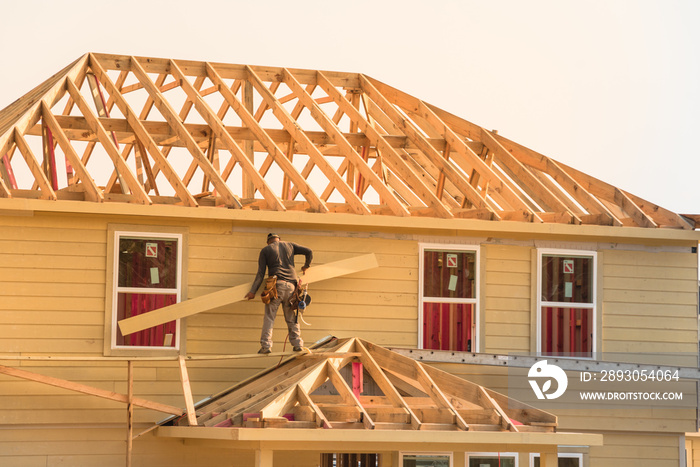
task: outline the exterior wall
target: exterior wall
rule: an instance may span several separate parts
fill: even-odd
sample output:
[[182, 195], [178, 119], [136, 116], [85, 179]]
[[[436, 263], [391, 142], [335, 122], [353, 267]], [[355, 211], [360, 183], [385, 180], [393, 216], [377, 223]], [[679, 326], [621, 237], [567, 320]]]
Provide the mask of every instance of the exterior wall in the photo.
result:
[[[252, 280], [268, 228], [241, 227], [230, 221], [36, 213], [32, 216], [0, 216], [0, 355], [75, 355], [100, 358], [103, 354], [108, 224], [135, 224], [186, 227], [189, 233], [188, 282], [187, 297], [192, 298]], [[312, 247], [316, 265], [374, 251], [380, 263], [378, 269], [310, 285], [312, 303], [304, 319], [311, 324], [301, 328], [307, 345], [328, 335], [360, 337], [385, 346], [416, 347], [418, 338], [418, 245], [423, 239], [412, 234], [348, 233], [304, 229], [273, 229], [285, 239]], [[667, 252], [660, 248], [612, 249], [607, 245], [599, 256], [599, 311], [603, 316], [599, 334], [604, 352], [697, 352], [697, 255]], [[0, 375], [0, 396], [4, 402], [0, 420], [0, 465], [123, 465], [126, 408], [121, 404], [6, 376]], [[489, 353], [528, 352], [535, 350], [533, 336], [534, 242], [486, 243], [481, 248], [480, 350]], [[623, 413], [593, 414], [558, 413], [562, 430], [622, 430], [628, 435], [606, 434], [606, 446], [591, 451], [592, 465], [627, 465], [611, 460], [619, 457], [644, 459], [648, 448], [678, 462], [678, 434], [695, 429], [695, 413], [660, 413], [649, 409], [625, 420]], [[253, 300], [187, 318], [186, 347], [188, 355], [244, 354], [257, 352], [263, 304]], [[0, 360], [2, 364], [118, 392], [125, 393], [127, 372], [125, 361], [59, 362]], [[187, 363], [195, 401], [216, 393], [277, 362], [275, 357], [246, 360], [191, 361]], [[134, 395], [176, 406], [184, 406], [177, 362], [136, 361]], [[148, 434], [134, 442], [135, 465], [153, 465], [152, 460], [166, 458], [171, 465], [212, 465], [234, 453], [219, 446], [193, 456], [186, 443], [157, 439]], [[450, 365], [447, 370], [498, 390], [507, 388], [507, 378], [490, 367]], [[149, 410], [136, 409], [136, 433], [166, 416]], [[274, 331], [275, 350], [282, 350], [286, 331], [280, 316]], [[424, 241], [455, 243], [460, 239], [429, 237]], [[652, 432], [677, 433], [669, 436], [649, 437]], [[687, 364], [697, 364], [694, 356]]]

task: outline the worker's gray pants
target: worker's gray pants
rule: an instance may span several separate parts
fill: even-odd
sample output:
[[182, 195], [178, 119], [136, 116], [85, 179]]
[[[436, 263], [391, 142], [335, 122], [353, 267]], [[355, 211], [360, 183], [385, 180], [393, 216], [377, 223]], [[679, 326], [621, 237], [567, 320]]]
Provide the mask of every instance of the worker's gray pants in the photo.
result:
[[278, 297], [266, 304], [260, 343], [262, 348], [268, 349], [272, 347], [272, 334], [275, 320], [279, 306], [282, 305], [283, 311], [289, 334], [289, 339], [293, 347], [303, 347], [303, 341], [301, 337], [299, 324], [295, 322], [295, 313], [291, 308], [290, 299], [295, 289], [295, 284], [282, 281], [277, 281], [276, 286]]

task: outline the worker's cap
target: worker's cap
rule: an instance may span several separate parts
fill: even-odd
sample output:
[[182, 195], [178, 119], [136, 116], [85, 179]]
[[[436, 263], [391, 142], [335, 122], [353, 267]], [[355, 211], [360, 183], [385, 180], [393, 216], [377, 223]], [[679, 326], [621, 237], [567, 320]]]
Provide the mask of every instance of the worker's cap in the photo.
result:
[[274, 233], [269, 233], [267, 237], [267, 238], [268, 243], [270, 241], [274, 238], [280, 238], [279, 235], [278, 235]]

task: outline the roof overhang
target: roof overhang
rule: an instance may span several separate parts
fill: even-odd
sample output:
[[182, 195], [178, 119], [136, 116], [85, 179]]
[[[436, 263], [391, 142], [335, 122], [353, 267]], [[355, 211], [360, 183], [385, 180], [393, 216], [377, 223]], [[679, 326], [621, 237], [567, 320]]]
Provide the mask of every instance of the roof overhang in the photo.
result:
[[553, 433], [511, 432], [438, 432], [427, 430], [413, 431], [338, 429], [327, 430], [309, 429], [239, 428], [191, 427], [183, 426], [160, 426], [155, 433], [158, 437], [194, 440], [212, 440], [233, 442], [239, 449], [260, 449], [263, 445], [274, 450], [352, 451], [356, 449], [365, 451], [398, 450], [421, 450], [425, 449], [438, 450], [481, 450], [507, 452], [538, 452], [542, 450], [549, 450], [554, 446], [603, 446], [603, 434], [557, 432]]
[[270, 228], [285, 229], [320, 229], [324, 231], [382, 232], [425, 235], [488, 237], [523, 239], [535, 238], [561, 240], [606, 241], [615, 243], [674, 244], [681, 246], [697, 244], [700, 239], [700, 231], [680, 229], [656, 229], [591, 225], [552, 224], [509, 221], [496, 222], [472, 219], [444, 219], [413, 217], [408, 218], [388, 216], [366, 216], [344, 213], [316, 213], [301, 211], [274, 211], [227, 209], [204, 207], [192, 208], [168, 205], [153, 205], [147, 206], [123, 203], [88, 203], [76, 201], [53, 201], [36, 199], [0, 198], [0, 212], [5, 215], [28, 216], [41, 212], [82, 214], [89, 215], [119, 215], [154, 218], [188, 219], [234, 221], [239, 226], [258, 226], [262, 223]]

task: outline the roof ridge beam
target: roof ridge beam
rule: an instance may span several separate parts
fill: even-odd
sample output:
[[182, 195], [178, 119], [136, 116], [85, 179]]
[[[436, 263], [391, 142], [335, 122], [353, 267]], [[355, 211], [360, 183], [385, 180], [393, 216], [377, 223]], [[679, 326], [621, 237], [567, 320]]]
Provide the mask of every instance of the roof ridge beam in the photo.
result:
[[269, 135], [264, 130], [254, 116], [238, 99], [232, 91], [227, 87], [219, 74], [211, 64], [207, 63], [206, 66], [208, 78], [218, 87], [221, 95], [242, 121], [258, 140], [272, 158], [299, 189], [302, 195], [317, 212], [328, 212], [328, 208], [311, 187], [306, 180], [297, 170]]
[[[225, 147], [237, 161], [245, 172], [251, 179], [255, 186], [266, 200], [269, 207], [274, 210], [285, 211], [286, 209], [281, 201], [274, 193], [267, 183], [256, 169], [253, 163], [246, 155], [242, 148], [238, 145], [225, 128], [224, 124], [192, 85], [175, 61], [171, 59], [170, 64], [172, 75], [180, 81], [181, 86], [184, 91], [193, 102], [194, 106], [197, 111], [207, 123], [217, 138], [223, 141]], [[211, 165], [213, 172], [219, 174]], [[208, 157], [207, 159], [210, 166], [211, 164]]]
[[137, 203], [149, 205], [153, 203], [131, 169], [122, 158], [115, 144], [115, 140], [107, 132], [98, 119], [93, 113], [77, 87], [69, 78], [66, 82], [68, 91], [80, 111], [86, 119], [91, 129], [97, 135], [98, 139], [112, 161], [116, 170], [123, 177], [124, 181], [131, 192], [132, 200]]
[[422, 180], [401, 157], [397, 151], [386, 140], [336, 88], [324, 74], [318, 72], [318, 84], [343, 110], [350, 120], [358, 125], [360, 129], [369, 139], [372, 144], [384, 154], [384, 162], [392, 166], [392, 171], [405, 181], [407, 185], [426, 206], [433, 209], [439, 217], [452, 218], [452, 214]]
[[131, 57], [131, 69], [137, 79], [141, 82], [148, 93], [153, 99], [156, 107], [166, 120], [175, 133], [185, 144], [191, 155], [197, 160], [198, 164], [210, 179], [227, 205], [239, 208], [243, 206], [211, 164], [187, 130], [177, 114], [153, 83], [150, 78], [135, 57]]
[[461, 173], [457, 170], [450, 161], [446, 160], [410, 122], [400, 114], [400, 113], [388, 99], [379, 91], [374, 86], [364, 75], [360, 75], [360, 81], [363, 92], [374, 102], [405, 135], [417, 145], [418, 149], [424, 153], [433, 163], [446, 173], [447, 178], [478, 208], [483, 208], [494, 210], [475, 188], [471, 186]]
[[279, 102], [272, 92], [265, 85], [261, 79], [251, 67], [246, 66], [249, 78], [252, 80], [253, 85], [272, 110], [275, 116], [289, 133], [292, 138], [306, 151], [309, 157], [329, 180], [329, 182], [333, 183], [341, 194], [356, 213], [361, 214], [370, 215], [371, 211], [365, 202], [357, 196], [354, 192], [337, 173], [305, 133], [296, 121]]
[[298, 98], [301, 103], [309, 110], [311, 115], [331, 139], [340, 149], [345, 156], [358, 170], [363, 177], [367, 179], [381, 197], [385, 198], [387, 204], [397, 216], [406, 217], [410, 217], [410, 213], [403, 204], [399, 201], [367, 163], [355, 150], [343, 135], [339, 128], [335, 125], [308, 92], [304, 89], [291, 72], [285, 68], [283, 71], [283, 80], [286, 84]]
[[[198, 204], [186, 187], [157, 145], [150, 134], [146, 129], [131, 107], [121, 94], [116, 86], [112, 81], [94, 56], [90, 55], [90, 68], [105, 88], [112, 98], [134, 133], [136, 138], [143, 144], [153, 158], [156, 165], [155, 171], [153, 174], [154, 179], [158, 175], [157, 170], [160, 170], [173, 188], [176, 194], [185, 205], [192, 207], [198, 206]], [[150, 107], [154, 104], [154, 99], [149, 97], [151, 102]], [[145, 106], [141, 113], [146, 112]], [[150, 103], [147, 101], [146, 106]], [[147, 111], [150, 112], [150, 108]]]

